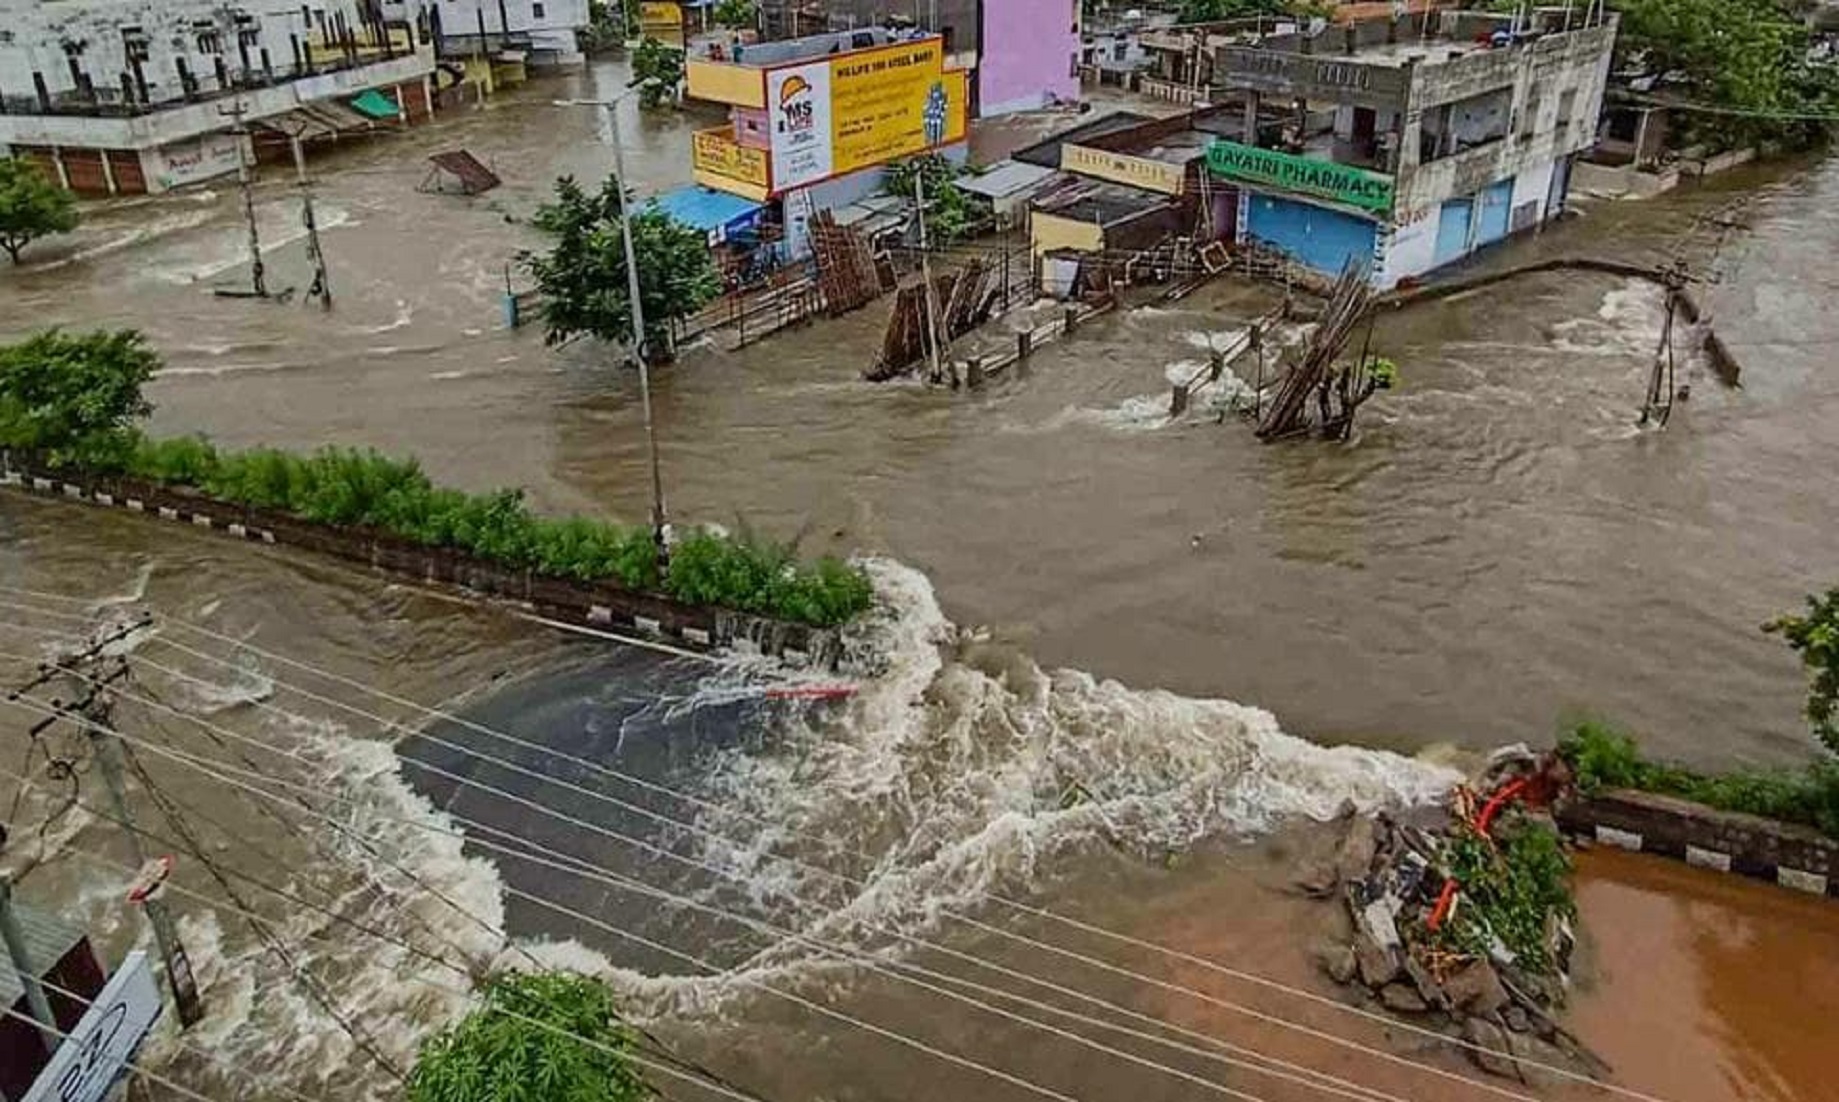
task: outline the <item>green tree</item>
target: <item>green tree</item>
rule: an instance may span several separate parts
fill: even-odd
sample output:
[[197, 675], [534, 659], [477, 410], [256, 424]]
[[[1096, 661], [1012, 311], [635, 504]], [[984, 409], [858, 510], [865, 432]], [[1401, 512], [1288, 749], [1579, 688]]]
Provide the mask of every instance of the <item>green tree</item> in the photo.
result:
[[[556, 201], [539, 209], [534, 223], [555, 239], [548, 253], [525, 254], [524, 261], [541, 292], [548, 342], [553, 345], [581, 335], [629, 344], [633, 339], [627, 290], [628, 282], [620, 224], [620, 196], [618, 179], [609, 176], [598, 193], [589, 194], [570, 176], [556, 181]], [[636, 212], [631, 220], [645, 322], [644, 353], [653, 360], [667, 358], [672, 351], [671, 322], [694, 313], [720, 292], [720, 279], [703, 233], [654, 208]]]
[[0, 446], [64, 453], [127, 433], [134, 421], [152, 412], [141, 390], [159, 365], [159, 359], [136, 330], [70, 335], [52, 329], [0, 349]]
[[74, 195], [48, 181], [35, 165], [21, 158], [0, 158], [0, 248], [4, 248], [14, 264], [18, 264], [21, 250], [32, 241], [50, 234], [70, 232], [76, 228], [78, 219]]
[[731, 28], [751, 28], [758, 25], [757, 8], [752, 0], [721, 0], [714, 9], [714, 19], [720, 25]]
[[1650, 78], [1660, 98], [1689, 101], [1715, 110], [1675, 112], [1673, 116], [1686, 139], [1721, 149], [1762, 142], [1799, 148], [1817, 142], [1832, 130], [1829, 119], [1793, 117], [1839, 113], [1839, 69], [1829, 62], [1811, 59], [1807, 29], [1774, 0], [1612, 0], [1612, 7], [1621, 14], [1616, 50], [1616, 71]]
[[669, 95], [673, 97], [685, 74], [685, 59], [683, 50], [666, 44], [655, 38], [646, 37], [633, 55], [632, 64], [633, 77], [628, 86], [639, 88], [641, 103], [646, 107], [658, 107]]
[[571, 973], [500, 973], [485, 980], [480, 1007], [424, 1042], [407, 1086], [407, 1102], [637, 1102], [654, 1096], [626, 1054], [633, 1048], [633, 1038], [619, 1023], [611, 992], [601, 982]]
[[1831, 753], [1839, 754], [1839, 588], [1832, 588], [1822, 595], [1812, 595], [1807, 598], [1808, 613], [1804, 616], [1784, 615], [1765, 625], [1764, 630], [1781, 636], [1800, 656], [1809, 678], [1809, 690], [1804, 712], [1816, 736]]
[[882, 187], [887, 194], [910, 200], [914, 193], [914, 177], [918, 175], [925, 206], [926, 227], [929, 244], [950, 243], [971, 235], [978, 227], [978, 214], [969, 197], [955, 182], [960, 174], [958, 166], [939, 154], [924, 154], [888, 165]]

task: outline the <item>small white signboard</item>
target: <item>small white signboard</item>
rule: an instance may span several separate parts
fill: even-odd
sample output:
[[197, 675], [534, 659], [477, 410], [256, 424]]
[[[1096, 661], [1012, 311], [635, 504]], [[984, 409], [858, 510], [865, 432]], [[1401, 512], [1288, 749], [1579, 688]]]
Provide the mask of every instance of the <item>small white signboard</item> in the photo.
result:
[[161, 997], [146, 952], [134, 951], [123, 963], [70, 1034], [66, 1037], [21, 1102], [100, 1102], [119, 1078], [162, 1011]]

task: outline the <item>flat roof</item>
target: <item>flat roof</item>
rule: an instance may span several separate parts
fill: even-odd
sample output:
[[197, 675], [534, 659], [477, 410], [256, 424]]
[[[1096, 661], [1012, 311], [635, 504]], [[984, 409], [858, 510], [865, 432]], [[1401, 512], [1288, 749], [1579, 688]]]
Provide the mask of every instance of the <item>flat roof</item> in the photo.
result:
[[1076, 221], [1091, 221], [1107, 226], [1175, 202], [1175, 197], [1118, 184], [1106, 182], [1058, 195], [1043, 203], [1037, 204], [1037, 211]]
[[997, 164], [980, 174], [961, 178], [957, 183], [960, 190], [992, 198], [1003, 198], [1023, 192], [1039, 185], [1055, 174], [1056, 169], [1008, 159]]
[[1117, 111], [1069, 128], [1014, 153], [1011, 159], [1042, 167], [1058, 169], [1061, 162], [1061, 146], [1068, 143], [1081, 144], [1098, 137], [1145, 123], [1156, 121], [1156, 117], [1128, 111]]

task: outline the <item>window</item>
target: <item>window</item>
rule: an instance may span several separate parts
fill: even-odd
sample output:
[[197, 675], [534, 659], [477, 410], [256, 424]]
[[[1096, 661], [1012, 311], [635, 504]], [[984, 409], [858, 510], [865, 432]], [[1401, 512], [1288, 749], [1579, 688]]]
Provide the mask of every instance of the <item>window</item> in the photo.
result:
[[1556, 126], [1561, 129], [1567, 128], [1572, 121], [1574, 117], [1577, 94], [1575, 89], [1563, 91], [1559, 98]]
[[1523, 106], [1518, 129], [1518, 134], [1522, 139], [1531, 137], [1536, 130], [1538, 113], [1541, 105], [1539, 94], [1537, 88], [1529, 89], [1526, 102]]
[[544, 3], [536, 2], [531, 6], [532, 18], [539, 21], [545, 19], [546, 15]]

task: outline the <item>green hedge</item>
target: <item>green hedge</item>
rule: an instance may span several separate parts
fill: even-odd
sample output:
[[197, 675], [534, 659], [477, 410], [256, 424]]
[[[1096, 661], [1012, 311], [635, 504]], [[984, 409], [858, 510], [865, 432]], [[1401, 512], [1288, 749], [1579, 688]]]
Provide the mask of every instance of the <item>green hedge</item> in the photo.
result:
[[1839, 839], [1839, 762], [1824, 758], [1803, 769], [1745, 770], [1721, 774], [1706, 774], [1644, 758], [1634, 740], [1606, 724], [1584, 721], [1559, 741], [1559, 751], [1576, 773], [1579, 789], [1586, 793], [1607, 788], [1625, 788], [1679, 797], [1717, 808], [1815, 827], [1828, 835]]
[[873, 593], [865, 573], [832, 557], [800, 564], [791, 547], [698, 531], [674, 544], [669, 571], [661, 574], [651, 530], [578, 517], [546, 519], [529, 512], [521, 490], [475, 494], [434, 486], [414, 459], [394, 459], [367, 449], [326, 448], [304, 457], [273, 449], [222, 451], [199, 437], [152, 439], [129, 429], [92, 438], [61, 457], [92, 472], [123, 474], [196, 490], [221, 501], [284, 512], [325, 525], [372, 527], [425, 546], [461, 549], [498, 564], [583, 581], [613, 580], [630, 589], [663, 593], [688, 603], [715, 606], [821, 627], [840, 625], [869, 608]]

